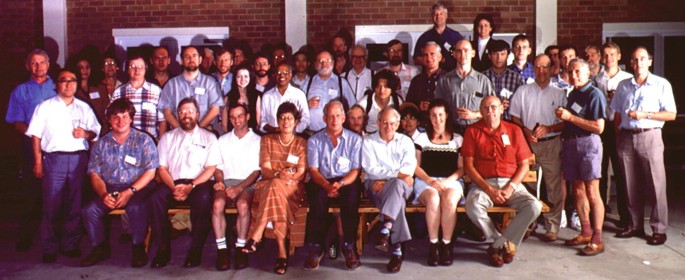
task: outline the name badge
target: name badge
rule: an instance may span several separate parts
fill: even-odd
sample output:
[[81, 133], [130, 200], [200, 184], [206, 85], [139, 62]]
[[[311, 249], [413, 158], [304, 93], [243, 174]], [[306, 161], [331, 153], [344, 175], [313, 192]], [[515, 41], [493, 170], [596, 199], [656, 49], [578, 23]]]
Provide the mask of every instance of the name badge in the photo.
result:
[[297, 164], [299, 160], [299, 157], [291, 154], [289, 154], [287, 158], [287, 162], [293, 164]]
[[126, 155], [124, 160], [125, 160], [126, 163], [128, 163], [132, 165], [136, 165], [137, 161], [137, 159], [131, 156], [127, 155]]
[[445, 42], [443, 46], [444, 46], [444, 49], [449, 51], [451, 47], [452, 46], [448, 43], [450, 42]]
[[531, 84], [535, 82], [536, 81], [532, 78], [530, 77], [526, 80], [526, 84]]
[[350, 161], [349, 159], [343, 157], [339, 157], [341, 158], [338, 158], [338, 166], [340, 170], [340, 171], [345, 172], [349, 171]]
[[204, 95], [206, 91], [206, 89], [204, 88], [195, 88], [194, 93], [198, 95]]
[[256, 85], [255, 86], [255, 87], [258, 91], [263, 92], [264, 92], [264, 88], [265, 90], [264, 86], [258, 84]]
[[144, 102], [142, 105], [142, 109], [148, 111], [156, 111], [157, 109], [156, 105], [154, 103], [148, 102]]
[[582, 106], [581, 106], [574, 102], [571, 107], [572, 110], [579, 114], [580, 114], [581, 109], [582, 111]]
[[89, 95], [90, 99], [96, 99], [100, 98], [99, 92], [95, 91], [97, 92], [90, 92]]
[[505, 99], [509, 99], [513, 93], [507, 89], [505, 88], [503, 88], [500, 93], [500, 96]]
[[484, 97], [483, 93], [479, 92], [475, 92], [474, 95], [475, 97], [482, 98]]
[[328, 92], [329, 96], [336, 97], [338, 96], [338, 90], [333, 89], [329, 89]]
[[511, 145], [510, 139], [509, 138], [507, 134], [502, 134], [502, 141], [505, 147], [506, 146]]

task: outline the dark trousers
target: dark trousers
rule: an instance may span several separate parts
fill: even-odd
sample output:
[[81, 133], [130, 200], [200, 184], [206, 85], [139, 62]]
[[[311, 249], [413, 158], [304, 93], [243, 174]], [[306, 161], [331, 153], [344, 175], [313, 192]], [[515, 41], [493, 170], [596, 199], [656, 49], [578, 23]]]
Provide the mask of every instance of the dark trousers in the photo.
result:
[[44, 254], [56, 254], [59, 250], [66, 251], [78, 249], [82, 235], [81, 226], [81, 199], [83, 183], [85, 177], [88, 160], [88, 154], [84, 151], [72, 154], [52, 153], [44, 153], [43, 160], [43, 167], [44, 171], [42, 184], [43, 190], [43, 204], [41, 228], [41, 236]]
[[[173, 199], [172, 191], [169, 187], [162, 183], [156, 185], [153, 192], [150, 197], [150, 202], [149, 206], [150, 216], [151, 236], [155, 244], [161, 249], [170, 251], [170, 240], [171, 224], [168, 217], [168, 209], [176, 205], [190, 205], [190, 216], [192, 227], [191, 238], [192, 238], [190, 250], [197, 252], [202, 250], [202, 248], [211, 228], [211, 216], [213, 191], [212, 189], [213, 181], [208, 181], [204, 183], [196, 186], [190, 193], [186, 201], [177, 201]], [[174, 181], [174, 184], [190, 183], [191, 179], [182, 179]]]
[[600, 193], [603, 201], [608, 205], [608, 197], [607, 190], [610, 184], [609, 178], [607, 175], [609, 162], [611, 162], [616, 182], [617, 204], [617, 208], [621, 223], [624, 225], [628, 225], [631, 220], [629, 209], [628, 211], [626, 189], [623, 171], [619, 162], [618, 157], [616, 143], [616, 134], [614, 128], [614, 122], [611, 121], [606, 123], [604, 132], [600, 135], [604, 146], [602, 162], [602, 177], [600, 180]]
[[[148, 199], [154, 190], [155, 182], [151, 182], [144, 188], [136, 192], [131, 198], [125, 207], [125, 211], [128, 216], [133, 245], [139, 245], [144, 243], [147, 232], [148, 224], [148, 214], [147, 207]], [[88, 234], [94, 247], [104, 242], [109, 243], [109, 236], [106, 232], [104, 220], [112, 210], [105, 205], [100, 198], [96, 198], [82, 209], [82, 217]], [[129, 184], [124, 186], [107, 186], [107, 192], [110, 193], [114, 191], [124, 191], [130, 187]]]
[[[361, 186], [357, 180], [353, 183], [345, 186], [339, 189], [339, 196], [335, 198], [328, 197], [328, 192], [322, 187], [312, 182], [307, 185], [307, 191], [310, 205], [307, 220], [307, 238], [308, 242], [319, 245], [323, 245], [330, 223], [328, 212], [330, 201], [337, 201], [340, 206], [340, 212], [345, 242], [350, 243], [356, 242], [357, 238], [357, 228], [359, 220], [358, 208], [360, 201], [360, 192]], [[342, 177], [329, 179], [330, 182], [341, 181]]]
[[35, 235], [39, 232], [39, 227], [41, 219], [41, 187], [42, 181], [34, 176], [33, 169], [35, 162], [32, 147], [31, 138], [23, 136], [21, 140], [21, 162], [20, 166], [22, 174], [21, 184], [21, 203], [19, 203], [20, 209], [18, 209], [19, 219], [19, 227], [17, 233], [18, 238], [24, 240], [32, 240]]

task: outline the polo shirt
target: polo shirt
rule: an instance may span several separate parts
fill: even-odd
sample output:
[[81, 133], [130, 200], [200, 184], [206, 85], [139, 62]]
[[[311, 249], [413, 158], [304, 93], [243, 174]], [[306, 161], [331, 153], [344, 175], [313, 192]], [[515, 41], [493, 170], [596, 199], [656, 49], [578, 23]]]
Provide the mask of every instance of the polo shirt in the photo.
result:
[[[570, 111], [573, 115], [578, 116], [587, 120], [591, 120], [606, 119], [606, 110], [607, 104], [603, 93], [597, 88], [593, 86], [591, 82], [589, 82], [580, 89], [573, 89], [570, 94], [567, 102], [566, 109]], [[581, 128], [570, 122], [566, 122], [562, 133], [562, 137], [580, 136], [590, 134], [590, 132]]]
[[[514, 124], [501, 120], [499, 128], [493, 131], [487, 127], [483, 119], [466, 128], [463, 144], [461, 151], [463, 157], [470, 157], [474, 159], [474, 167], [483, 178], [509, 178], [513, 177], [518, 167], [518, 163], [529, 158], [532, 154], [524, 136], [520, 128]], [[504, 134], [509, 139], [509, 145], [504, 145]]]

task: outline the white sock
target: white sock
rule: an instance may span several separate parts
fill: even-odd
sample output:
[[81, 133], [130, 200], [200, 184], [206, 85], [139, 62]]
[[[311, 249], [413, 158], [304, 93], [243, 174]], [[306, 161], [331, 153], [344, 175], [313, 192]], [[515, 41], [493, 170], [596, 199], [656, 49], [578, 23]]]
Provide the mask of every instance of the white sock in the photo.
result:
[[433, 239], [429, 239], [430, 243], [433, 244], [437, 243], [439, 239], [437, 238]]
[[447, 239], [442, 239], [444, 245], [445, 243], [446, 245], [451, 243], [451, 240]]
[[236, 241], [235, 246], [238, 247], [245, 247], [246, 241], [246, 239], [237, 238]]
[[226, 239], [227, 238], [223, 237], [219, 239], [216, 239], [217, 247], [219, 249], [225, 249], [227, 248]]

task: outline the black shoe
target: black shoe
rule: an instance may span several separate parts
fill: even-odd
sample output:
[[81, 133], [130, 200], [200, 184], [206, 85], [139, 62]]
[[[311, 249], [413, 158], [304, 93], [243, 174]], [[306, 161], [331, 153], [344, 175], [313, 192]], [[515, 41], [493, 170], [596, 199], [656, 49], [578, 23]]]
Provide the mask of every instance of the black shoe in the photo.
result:
[[185, 261], [184, 262], [183, 267], [188, 268], [196, 267], [200, 265], [201, 261], [201, 251], [197, 250], [191, 249], [188, 254]]
[[277, 258], [276, 265], [275, 263], [274, 269], [274, 273], [279, 274], [277, 275], [282, 275], [286, 273], [288, 268], [288, 262], [287, 258]]
[[440, 255], [440, 243], [430, 243], [429, 241], [427, 265], [432, 266], [438, 266]]
[[148, 260], [148, 258], [147, 254], [145, 250], [145, 246], [144, 244], [140, 244], [138, 245], [132, 245], [132, 257], [131, 266], [135, 268], [142, 267], [146, 265]]
[[15, 250], [18, 252], [25, 252], [29, 250], [31, 248], [32, 244], [32, 240], [28, 238], [22, 238], [16, 243], [15, 248]]
[[170, 238], [172, 240], [174, 240], [185, 234], [187, 231], [186, 229], [180, 230], [173, 228], [171, 229]]
[[96, 246], [87, 257], [81, 260], [80, 265], [82, 267], [86, 267], [94, 265], [101, 261], [108, 259], [111, 255], [111, 250], [109, 246], [103, 243]]
[[159, 248], [155, 257], [152, 261], [151, 266], [153, 268], [161, 268], [166, 266], [170, 260], [170, 250], [166, 249], [160, 249]]
[[377, 241], [375, 247], [377, 249], [384, 252], [389, 252], [390, 250], [390, 234], [383, 234], [381, 233], [378, 240]]
[[665, 243], [667, 239], [667, 237], [665, 233], [653, 233], [653, 234], [651, 237], [647, 238], [647, 244], [656, 246], [657, 245], [661, 245]]
[[72, 250], [62, 251], [61, 254], [70, 258], [76, 258], [81, 257], [82, 253], [81, 253], [80, 249], [74, 249]]
[[355, 247], [353, 247], [349, 249], [345, 247], [343, 247], [342, 252], [345, 259], [345, 263], [347, 270], [354, 270], [361, 266], [361, 263]]
[[311, 246], [315, 248], [310, 249], [308, 256], [304, 263], [303, 268], [306, 270], [314, 270], [318, 269], [320, 261], [323, 256], [323, 252], [321, 251], [320, 246]]
[[396, 273], [400, 271], [403, 259], [403, 256], [400, 256], [393, 254], [388, 264], [387, 265], [387, 271], [392, 273]]
[[56, 261], [57, 257], [57, 255], [55, 254], [43, 254], [42, 258], [42, 262], [45, 263], [54, 263]]
[[440, 252], [439, 264], [443, 266], [448, 266], [452, 264], [453, 262], [453, 246], [454, 242], [450, 242], [449, 244], [445, 244], [441, 242], [440, 243], [443, 248]]
[[236, 247], [234, 255], [234, 265], [236, 270], [239, 270], [247, 267], [248, 265], [248, 258], [247, 254], [242, 251], [243, 247]]
[[636, 237], [643, 238], [645, 237], [645, 233], [644, 230], [637, 230], [629, 229], [624, 231], [623, 231], [616, 234], [615, 237], [624, 239], [625, 238], [629, 238]]
[[224, 271], [230, 269], [230, 251], [227, 247], [223, 249], [219, 249], [217, 252], [216, 265], [216, 269], [220, 271]]
[[118, 240], [119, 244], [126, 244], [131, 242], [132, 241], [132, 237], [131, 234], [127, 233], [124, 233], [120, 235]]
[[242, 252], [247, 254], [256, 252], [257, 251], [258, 251], [261, 246], [261, 242], [258, 242], [252, 239], [250, 239], [246, 242], [245, 247], [242, 247]]

